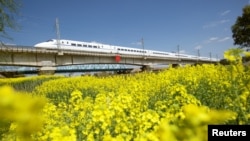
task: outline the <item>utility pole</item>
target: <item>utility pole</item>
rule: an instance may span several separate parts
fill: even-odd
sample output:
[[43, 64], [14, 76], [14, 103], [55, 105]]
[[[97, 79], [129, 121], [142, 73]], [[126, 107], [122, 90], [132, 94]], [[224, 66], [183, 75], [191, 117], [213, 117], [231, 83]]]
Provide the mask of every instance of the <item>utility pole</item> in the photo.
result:
[[58, 18], [56, 18], [56, 29], [57, 39], [57, 43], [58, 55], [63, 55], [63, 51], [61, 50], [60, 37], [59, 23]]
[[210, 62], [212, 62], [212, 54], [213, 53], [209, 52]]
[[177, 49], [178, 57], [178, 61], [180, 61], [180, 50], [179, 45], [177, 45]]
[[141, 41], [143, 52], [143, 57], [145, 60], [144, 56], [145, 58], [145, 54], [144, 43], [144, 39], [142, 37]]
[[197, 62], [199, 61], [200, 57], [200, 49], [198, 49], [197, 52], [198, 57]]

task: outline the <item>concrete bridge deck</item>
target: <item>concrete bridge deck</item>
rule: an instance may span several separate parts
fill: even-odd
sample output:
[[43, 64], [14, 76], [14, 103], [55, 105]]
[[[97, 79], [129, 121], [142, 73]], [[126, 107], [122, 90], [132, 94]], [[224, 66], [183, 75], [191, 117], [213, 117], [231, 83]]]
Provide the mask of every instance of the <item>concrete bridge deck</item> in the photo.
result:
[[60, 66], [80, 64], [113, 64], [117, 63], [119, 64], [138, 65], [142, 66], [144, 65], [161, 64], [159, 65], [176, 64], [182, 63], [187, 64], [192, 64], [197, 62], [206, 63], [215, 63], [211, 61], [206, 61], [186, 59], [171, 58], [163, 57], [142, 56], [132, 55], [119, 55], [121, 60], [117, 61], [115, 58], [118, 54], [104, 53], [89, 52], [73, 51], [63, 51], [63, 56], [61, 51], [55, 50], [49, 50], [39, 49], [32, 47], [27, 47], [7, 46], [0, 46], [0, 65], [24, 66], [35, 66], [39, 67], [48, 66], [54, 67], [55, 66]]

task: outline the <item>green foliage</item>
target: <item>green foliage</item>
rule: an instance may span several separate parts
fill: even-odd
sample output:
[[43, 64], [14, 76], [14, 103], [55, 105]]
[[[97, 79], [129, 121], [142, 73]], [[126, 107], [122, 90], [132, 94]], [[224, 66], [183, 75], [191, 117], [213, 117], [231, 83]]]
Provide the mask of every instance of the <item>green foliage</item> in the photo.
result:
[[[169, 69], [158, 73], [143, 73], [131, 75], [122, 75], [107, 77], [96, 77], [88, 76], [67, 78], [63, 77], [48, 81], [36, 86], [31, 92], [35, 102], [31, 102], [20, 97], [16, 94], [12, 94], [9, 88], [0, 88], [0, 112], [5, 114], [0, 114], [0, 132], [3, 136], [5, 140], [23, 140], [21, 138], [37, 140], [49, 140], [53, 141], [62, 140], [70, 140], [74, 141], [89, 140], [89, 141], [100, 140], [112, 141], [119, 140], [133, 140], [137, 141], [144, 140], [161, 141], [165, 140], [174, 141], [186, 140], [193, 141], [207, 141], [207, 124], [250, 124], [250, 68], [242, 65], [241, 59], [242, 55], [250, 56], [249, 54], [239, 49], [230, 49], [224, 54], [229, 64], [225, 66], [221, 65], [206, 64], [194, 66], [187, 66]], [[29, 107], [41, 107], [37, 99], [45, 97], [48, 99], [42, 111], [36, 112], [36, 108]], [[41, 128], [36, 128], [32, 125], [38, 114], [43, 120]], [[25, 79], [19, 80], [16, 78], [13, 82], [18, 80], [27, 84]], [[9, 111], [13, 110], [17, 111], [15, 116]], [[23, 118], [22, 112], [30, 116]], [[40, 76], [33, 79], [39, 80]], [[23, 126], [26, 123], [31, 126]], [[31, 119], [32, 115], [36, 117]]]
[[236, 21], [234, 25], [232, 27], [233, 37], [235, 46], [236, 45], [240, 45], [242, 47], [250, 47], [250, 5], [248, 5], [243, 8], [243, 12], [242, 16], [239, 16]]
[[18, 14], [18, 9], [20, 6], [20, 4], [18, 0], [0, 0], [0, 33], [2, 33], [1, 37], [6, 35], [6, 28], [16, 29], [17, 28], [17, 24], [16, 24], [14, 16]]
[[24, 93], [20, 93], [8, 86], [2, 86], [4, 87], [0, 87], [0, 98], [1, 96], [0, 103], [0, 136], [1, 140], [6, 141], [18, 140], [25, 141], [31, 141], [31, 134], [41, 130], [43, 124], [42, 123], [42, 119], [40, 113], [42, 110], [46, 103], [46, 99], [45, 98], [37, 97], [33, 97]]
[[7, 85], [12, 86], [15, 90], [19, 91], [32, 92], [35, 88], [36, 87], [40, 85], [46, 81], [52, 80], [60, 78], [62, 78], [62, 76], [36, 76], [34, 77], [30, 77], [16, 78], [12, 78], [8, 79], [4, 78], [0, 78], [0, 86]]

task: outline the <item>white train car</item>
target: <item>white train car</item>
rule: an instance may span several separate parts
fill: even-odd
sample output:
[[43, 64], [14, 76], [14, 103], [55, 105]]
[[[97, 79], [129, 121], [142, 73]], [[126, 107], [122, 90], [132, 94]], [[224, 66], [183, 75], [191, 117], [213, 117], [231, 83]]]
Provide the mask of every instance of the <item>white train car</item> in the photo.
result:
[[[110, 53], [114, 53], [115, 48], [113, 47], [115, 46], [100, 44], [101, 43], [91, 42], [84, 42], [69, 40], [60, 40], [60, 49], [65, 50], [73, 50], [80, 51], [97, 52]], [[56, 49], [58, 48], [58, 44], [56, 39], [52, 39], [45, 42], [37, 43], [39, 44], [37, 44], [33, 46], [37, 48], [52, 49]]]
[[[195, 60], [199, 59], [200, 60], [204, 60], [208, 61], [211, 60], [213, 61], [218, 60], [213, 58], [211, 59], [207, 57], [200, 57], [192, 55], [183, 54], [167, 52], [151, 50], [147, 50], [135, 48], [118, 46], [103, 44], [95, 42], [87, 42], [68, 40], [61, 40], [59, 41], [60, 46], [59, 46], [61, 50], [65, 50], [84, 51], [89, 52], [108, 53], [112, 53], [121, 54], [145, 56], [146, 57], [148, 56], [173, 58], [186, 59]], [[39, 44], [33, 45], [37, 48], [50, 49], [56, 49], [58, 48], [58, 44], [56, 39], [52, 39], [45, 42], [37, 43]]]
[[124, 47], [119, 46], [115, 46], [115, 49], [118, 54], [123, 54], [138, 55], [144, 55], [148, 56], [149, 55], [149, 51], [147, 50], [140, 49], [136, 48]]

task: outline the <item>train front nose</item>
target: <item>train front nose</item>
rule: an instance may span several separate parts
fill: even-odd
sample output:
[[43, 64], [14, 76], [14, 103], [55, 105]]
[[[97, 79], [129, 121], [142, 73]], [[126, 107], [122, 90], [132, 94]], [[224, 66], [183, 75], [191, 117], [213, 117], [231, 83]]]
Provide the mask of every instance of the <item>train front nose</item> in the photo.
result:
[[53, 44], [47, 42], [43, 42], [41, 43], [35, 44], [34, 47], [53, 47]]
[[39, 44], [35, 44], [34, 47], [44, 47], [46, 45], [43, 43], [37, 43]]
[[34, 45], [34, 47], [42, 47], [51, 48], [55, 47], [56, 43], [56, 41], [54, 40], [49, 40], [45, 42], [41, 42], [39, 43]]

